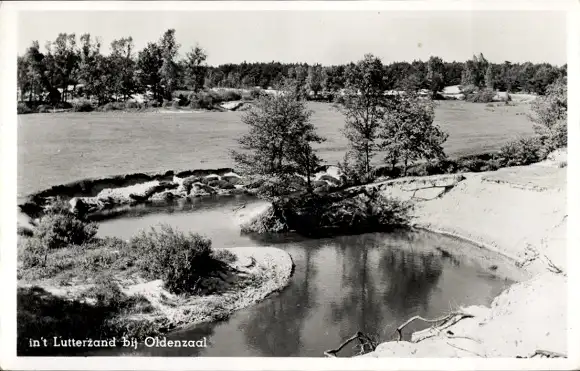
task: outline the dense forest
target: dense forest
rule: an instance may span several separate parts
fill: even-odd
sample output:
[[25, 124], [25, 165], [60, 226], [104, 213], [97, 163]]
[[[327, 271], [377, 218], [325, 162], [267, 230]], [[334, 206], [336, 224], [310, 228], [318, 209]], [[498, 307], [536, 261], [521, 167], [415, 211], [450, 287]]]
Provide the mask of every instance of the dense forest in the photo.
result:
[[[135, 50], [132, 37], [125, 37], [112, 41], [106, 54], [99, 39], [85, 33], [79, 38], [74, 34], [59, 34], [56, 40], [47, 42], [43, 50], [35, 40], [22, 56], [18, 56], [18, 100], [30, 104], [49, 103], [53, 105], [69, 101], [73, 97], [86, 97], [99, 105], [114, 101], [125, 101], [135, 94], [147, 93], [158, 102], [173, 100], [177, 91], [197, 92], [214, 87], [235, 88], [276, 87], [286, 79], [291, 79], [300, 84], [313, 96], [337, 92], [345, 87], [345, 74], [354, 64], [328, 66], [278, 62], [229, 64], [210, 66], [206, 64], [207, 52], [198, 45], [180, 55], [175, 30], [169, 29], [156, 42], [150, 42], [141, 50]], [[434, 56], [427, 61], [395, 62], [383, 66], [383, 77], [386, 90], [414, 90], [427, 89], [435, 94], [446, 86], [457, 85], [478, 89], [544, 94], [548, 85], [567, 73], [567, 66], [556, 66], [546, 63], [491, 63], [481, 54], [465, 62], [446, 62]]]

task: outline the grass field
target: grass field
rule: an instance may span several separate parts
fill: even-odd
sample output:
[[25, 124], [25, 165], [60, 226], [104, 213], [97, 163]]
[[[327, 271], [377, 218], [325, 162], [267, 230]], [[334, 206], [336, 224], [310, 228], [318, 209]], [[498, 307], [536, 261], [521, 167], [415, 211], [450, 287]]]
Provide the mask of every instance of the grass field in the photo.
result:
[[[18, 192], [20, 196], [54, 185], [84, 178], [136, 172], [226, 167], [233, 166], [229, 156], [230, 150], [236, 148], [236, 140], [248, 130], [240, 121], [240, 112], [154, 113], [94, 113], [31, 114], [18, 116]], [[472, 154], [499, 149], [501, 145], [520, 135], [528, 135], [533, 132], [532, 125], [526, 115], [529, 110], [529, 104], [507, 106], [497, 103], [492, 107], [460, 101], [441, 101], [436, 110], [436, 121], [450, 136], [444, 147], [449, 156]], [[313, 119], [320, 133], [328, 140], [319, 146], [321, 157], [330, 164], [342, 160], [346, 147], [346, 141], [340, 131], [344, 124], [344, 117], [330, 105], [322, 103], [309, 103], [314, 112]]]

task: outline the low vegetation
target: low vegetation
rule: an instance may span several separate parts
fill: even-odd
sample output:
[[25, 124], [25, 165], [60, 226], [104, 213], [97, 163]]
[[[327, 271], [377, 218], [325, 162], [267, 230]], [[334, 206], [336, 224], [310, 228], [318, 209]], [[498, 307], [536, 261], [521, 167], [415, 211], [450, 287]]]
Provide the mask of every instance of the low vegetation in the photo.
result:
[[[59, 210], [42, 216], [32, 235], [19, 236], [18, 257], [18, 277], [20, 285], [18, 292], [18, 351], [42, 353], [42, 349], [28, 348], [28, 339], [43, 336], [50, 339], [57, 333], [64, 338], [102, 338], [125, 335], [132, 336], [148, 336], [161, 331], [162, 321], [153, 324], [145, 319], [142, 314], [157, 311], [143, 295], [127, 295], [123, 288], [135, 280], [161, 280], [169, 293], [177, 295], [204, 295], [216, 292], [217, 286], [205, 287], [214, 277], [227, 270], [228, 265], [236, 261], [234, 253], [212, 249], [210, 240], [196, 234], [185, 234], [166, 226], [144, 232], [127, 242], [116, 238], [97, 238], [95, 225], [63, 210]], [[65, 298], [46, 289], [52, 287], [58, 290], [72, 290]]]
[[219, 262], [212, 253], [210, 240], [199, 235], [190, 233], [187, 235], [175, 230], [164, 224], [159, 230], [153, 229], [148, 232], [143, 232], [129, 241], [130, 248], [137, 252], [142, 257], [138, 263], [140, 271], [146, 279], [162, 279], [165, 287], [171, 292], [177, 294], [195, 294], [204, 291], [199, 285], [202, 279], [220, 270]]
[[282, 197], [274, 200], [271, 207], [265, 212], [242, 227], [242, 231], [249, 233], [269, 233], [294, 232], [308, 236], [317, 236], [385, 231], [397, 227], [408, 225], [412, 204], [394, 199], [387, 198], [377, 191], [372, 189], [361, 188], [354, 190], [348, 190], [323, 194], [303, 194], [298, 197]]

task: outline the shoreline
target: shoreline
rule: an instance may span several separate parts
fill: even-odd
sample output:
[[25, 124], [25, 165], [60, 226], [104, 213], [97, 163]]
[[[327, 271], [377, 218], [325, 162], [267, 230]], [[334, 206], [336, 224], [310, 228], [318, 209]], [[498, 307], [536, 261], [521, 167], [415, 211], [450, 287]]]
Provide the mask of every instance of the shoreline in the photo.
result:
[[[538, 350], [546, 350], [560, 354], [567, 354], [567, 317], [566, 238], [566, 224], [567, 218], [566, 199], [565, 168], [556, 171], [561, 175], [555, 185], [546, 188], [522, 187], [517, 184], [511, 184], [512, 180], [524, 180], [531, 169], [536, 176], [545, 170], [546, 178], [554, 180], [554, 167], [546, 162], [487, 173], [468, 174], [449, 191], [433, 199], [420, 202], [415, 214], [416, 220], [413, 227], [458, 238], [507, 258], [529, 275], [528, 279], [515, 283], [497, 296], [489, 306], [472, 306], [455, 309], [471, 316], [450, 324], [437, 326], [414, 333], [411, 341], [383, 341], [371, 352], [361, 357], [529, 357]], [[511, 214], [505, 211], [506, 204], [513, 210]], [[529, 183], [535, 183], [539, 179], [530, 179]]]
[[[530, 277], [516, 283], [496, 297], [490, 307], [474, 306], [459, 309], [473, 315], [445, 328], [455, 334], [462, 334], [465, 338], [474, 339], [471, 349], [465, 350], [464, 340], [450, 339], [446, 333], [434, 335], [417, 342], [398, 341], [381, 343], [374, 352], [363, 355], [371, 357], [403, 357], [416, 356], [473, 357], [475, 351], [478, 357], [499, 356], [513, 357], [530, 355], [536, 348], [565, 353], [565, 308], [561, 304], [566, 302], [565, 232], [567, 216], [566, 205], [566, 168], [560, 167], [561, 157], [553, 160], [526, 166], [505, 168], [496, 171], [401, 178], [369, 184], [364, 187], [374, 187], [387, 196], [415, 200], [417, 207], [411, 227], [458, 238], [485, 250], [499, 254], [513, 261], [515, 267], [528, 273]], [[291, 267], [285, 282], [280, 288], [270, 287], [271, 291], [257, 295], [253, 300], [238, 307], [232, 302], [232, 308], [242, 309], [285, 287], [292, 272]], [[264, 211], [268, 203], [264, 202], [255, 210], [246, 210], [236, 216], [242, 223]], [[509, 339], [517, 345], [500, 348], [497, 341]], [[527, 329], [532, 320], [526, 321], [530, 316], [534, 318], [534, 333]], [[539, 307], [538, 313], [529, 313], [531, 306]], [[211, 170], [203, 170], [204, 173], [216, 173]], [[190, 325], [206, 320], [192, 321]], [[528, 186], [522, 187], [522, 179]], [[544, 300], [547, 294], [552, 300]], [[227, 172], [233, 169], [219, 169]], [[52, 187], [51, 192], [60, 188]], [[174, 323], [182, 323], [177, 318]], [[459, 342], [457, 346], [449, 342]], [[544, 331], [541, 337], [538, 331]]]
[[[222, 273], [211, 280], [219, 288], [216, 293], [202, 296], [173, 294], [163, 287], [162, 279], [147, 281], [140, 279], [135, 283], [135, 277], [127, 277], [118, 280], [121, 292], [129, 298], [146, 299], [149, 305], [138, 312], [120, 313], [109, 319], [115, 324], [113, 332], [109, 334], [109, 338], [113, 336], [119, 338], [123, 336], [151, 337], [168, 335], [175, 331], [182, 330], [203, 323], [225, 320], [235, 312], [261, 302], [271, 295], [283, 290], [289, 283], [294, 271], [294, 263], [290, 254], [283, 250], [275, 247], [250, 247], [214, 248], [215, 251], [226, 250], [236, 255], [236, 261], [230, 264], [234, 272], [226, 275]], [[93, 304], [94, 299], [80, 296], [82, 291], [88, 289], [92, 284], [83, 284], [68, 286], [61, 286], [49, 279], [18, 284], [19, 292], [23, 289], [27, 296], [31, 291], [40, 290], [58, 300], [82, 305]], [[32, 355], [24, 349], [18, 349], [20, 355]], [[24, 312], [22, 316], [34, 316], [34, 313]], [[90, 347], [84, 350], [90, 352]], [[82, 334], [78, 334], [80, 339]]]

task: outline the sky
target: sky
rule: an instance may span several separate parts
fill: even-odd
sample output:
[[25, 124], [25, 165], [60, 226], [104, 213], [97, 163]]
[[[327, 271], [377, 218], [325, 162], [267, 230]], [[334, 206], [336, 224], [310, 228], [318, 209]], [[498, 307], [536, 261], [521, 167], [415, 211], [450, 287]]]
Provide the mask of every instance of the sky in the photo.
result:
[[426, 60], [432, 55], [440, 56], [445, 61], [464, 61], [481, 52], [490, 61], [498, 63], [508, 60], [512, 62], [546, 62], [558, 65], [566, 64], [566, 13], [553, 11], [347, 11], [184, 11], [179, 12], [141, 11], [45, 11], [40, 12], [24, 11], [18, 14], [18, 53], [22, 55], [33, 40], [38, 40], [43, 47], [47, 40], [54, 40], [59, 33], [88, 33], [102, 38], [102, 51], [107, 54], [112, 40], [131, 35], [138, 51], [149, 42], [158, 40], [165, 30], [174, 27], [182, 56], [197, 43], [208, 52], [207, 64], [214, 65], [227, 63], [279, 61], [283, 62], [320, 63], [324, 65], [341, 64], [359, 60], [368, 52], [379, 56], [384, 62]]

